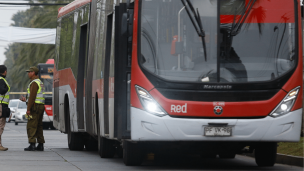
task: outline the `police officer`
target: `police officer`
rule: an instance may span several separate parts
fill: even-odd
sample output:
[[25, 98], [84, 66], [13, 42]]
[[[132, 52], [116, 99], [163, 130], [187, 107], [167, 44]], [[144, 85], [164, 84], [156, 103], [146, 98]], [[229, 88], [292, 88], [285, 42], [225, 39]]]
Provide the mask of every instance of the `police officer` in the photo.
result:
[[[2, 106], [0, 107], [8, 107], [9, 101], [9, 95], [10, 87], [8, 83], [5, 78], [7, 74], [7, 67], [4, 65], [0, 65], [0, 102]], [[0, 151], [7, 151], [8, 149], [8, 148], [3, 147], [1, 139], [2, 132], [3, 133], [6, 122], [6, 118], [5, 117], [1, 117], [0, 120]]]
[[[42, 82], [38, 77], [39, 68], [35, 67], [30, 67], [30, 69], [26, 71], [28, 74], [28, 76], [31, 80], [27, 90], [28, 92], [27, 98], [21, 96], [20, 100], [28, 102], [27, 103], [27, 111], [26, 113], [29, 117], [27, 125], [27, 128], [28, 140], [30, 144], [29, 147], [25, 148], [24, 151], [44, 151], [44, 147], [43, 145], [45, 142], [43, 134], [43, 125], [42, 121], [44, 110], [44, 86]], [[35, 147], [36, 142], [36, 138], [39, 146]]]

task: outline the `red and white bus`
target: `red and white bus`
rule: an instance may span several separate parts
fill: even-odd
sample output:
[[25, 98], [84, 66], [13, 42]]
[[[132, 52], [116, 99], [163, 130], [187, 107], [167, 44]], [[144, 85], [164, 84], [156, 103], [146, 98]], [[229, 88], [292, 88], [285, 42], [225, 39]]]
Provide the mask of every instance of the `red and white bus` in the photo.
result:
[[58, 19], [53, 90], [54, 126], [62, 132], [68, 134], [68, 145], [71, 150], [98, 150], [101, 158], [112, 157], [116, 154], [123, 157], [125, 165], [141, 165], [144, 154], [153, 153], [157, 157], [176, 152], [198, 154], [204, 157], [234, 158], [236, 154], [255, 151], [256, 164], [260, 166], [273, 166], [275, 162], [277, 142], [299, 142], [302, 117], [302, 88], [303, 76], [302, 41], [300, 0], [124, 0], [120, 1], [112, 0], [77, 0], [59, 9]]
[[47, 63], [40, 63], [38, 64], [39, 74], [39, 79], [44, 83], [45, 89], [45, 112], [43, 116], [43, 128], [46, 129], [50, 129], [48, 128], [54, 129], [53, 124], [53, 114], [52, 97], [52, 93], [53, 73], [54, 63], [54, 59], [49, 59], [45, 62]]

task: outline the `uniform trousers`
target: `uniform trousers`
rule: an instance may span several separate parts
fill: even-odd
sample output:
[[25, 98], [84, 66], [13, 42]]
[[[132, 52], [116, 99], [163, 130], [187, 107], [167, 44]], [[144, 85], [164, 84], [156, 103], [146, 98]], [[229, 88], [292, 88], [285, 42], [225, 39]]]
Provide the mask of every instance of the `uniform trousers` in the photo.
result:
[[32, 116], [32, 117], [29, 121], [28, 119], [27, 128], [28, 142], [31, 143], [37, 143], [35, 142], [41, 143], [45, 143], [44, 137], [43, 134], [43, 124], [42, 122], [44, 110], [45, 109], [43, 104], [37, 104], [35, 103], [32, 108], [31, 107], [30, 113]]
[[6, 124], [6, 118], [0, 118], [0, 148], [2, 146], [2, 142], [1, 138], [4, 130], [4, 128]]

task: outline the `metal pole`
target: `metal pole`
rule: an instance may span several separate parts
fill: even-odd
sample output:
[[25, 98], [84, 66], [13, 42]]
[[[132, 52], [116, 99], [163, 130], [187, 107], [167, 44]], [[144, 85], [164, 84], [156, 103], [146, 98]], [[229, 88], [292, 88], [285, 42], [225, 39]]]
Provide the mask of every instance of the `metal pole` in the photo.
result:
[[[181, 23], [180, 19], [181, 21], [181, 16], [180, 18], [181, 13], [185, 8], [185, 6], [179, 11], [178, 16], [178, 42], [182, 41], [181, 40], [181, 32], [180, 27]], [[181, 70], [181, 66], [180, 68], [181, 62], [181, 54], [178, 54], [178, 70]]]

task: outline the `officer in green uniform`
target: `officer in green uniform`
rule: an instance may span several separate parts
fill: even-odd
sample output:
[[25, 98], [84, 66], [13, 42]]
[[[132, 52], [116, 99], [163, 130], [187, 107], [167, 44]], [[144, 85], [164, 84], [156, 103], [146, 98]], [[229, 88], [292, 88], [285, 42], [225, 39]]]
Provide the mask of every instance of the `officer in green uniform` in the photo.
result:
[[[6, 78], [7, 72], [7, 67], [4, 65], [0, 65], [0, 101], [1, 99], [0, 104], [1, 105], [0, 107], [8, 107], [9, 101], [9, 97], [10, 87], [8, 83], [5, 78]], [[2, 133], [3, 135], [4, 128], [6, 124], [6, 118], [4, 117], [1, 117], [0, 120], [0, 151], [6, 151], [9, 149], [5, 147], [3, 147], [1, 139]], [[2, 116], [2, 112], [1, 115]]]
[[[44, 151], [44, 147], [43, 145], [45, 142], [43, 134], [43, 124], [42, 122], [44, 110], [44, 100], [45, 102], [44, 95], [44, 86], [42, 82], [38, 77], [39, 68], [35, 67], [30, 67], [30, 69], [26, 71], [28, 74], [28, 76], [31, 80], [27, 90], [28, 92], [27, 98], [23, 97], [19, 99], [27, 102], [27, 113], [29, 120], [28, 118], [27, 128], [28, 140], [30, 144], [29, 147], [25, 148], [24, 151]], [[35, 146], [36, 142], [37, 139], [38, 145], [37, 147]]]

